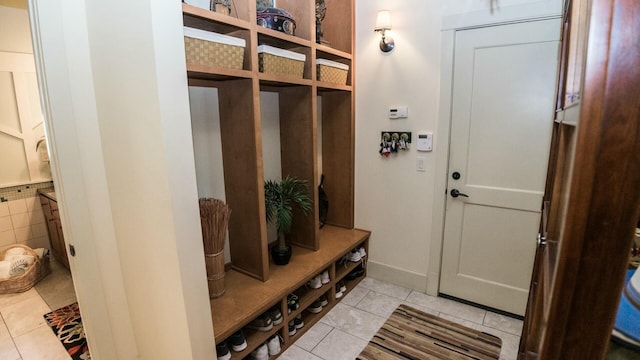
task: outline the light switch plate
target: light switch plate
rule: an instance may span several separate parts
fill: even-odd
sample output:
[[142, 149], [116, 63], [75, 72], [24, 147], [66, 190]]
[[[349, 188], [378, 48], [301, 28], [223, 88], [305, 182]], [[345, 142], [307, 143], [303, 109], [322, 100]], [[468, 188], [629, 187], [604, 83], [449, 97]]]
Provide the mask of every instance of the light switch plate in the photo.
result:
[[427, 171], [426, 170], [426, 163], [425, 165], [426, 160], [425, 157], [418, 156], [417, 158], [416, 156], [416, 171], [423, 172]]

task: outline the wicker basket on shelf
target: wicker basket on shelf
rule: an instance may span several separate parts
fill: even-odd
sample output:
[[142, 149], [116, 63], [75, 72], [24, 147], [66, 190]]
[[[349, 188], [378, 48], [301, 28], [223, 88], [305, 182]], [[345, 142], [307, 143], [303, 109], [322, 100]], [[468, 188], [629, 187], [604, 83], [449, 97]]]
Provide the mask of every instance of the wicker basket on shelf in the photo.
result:
[[258, 47], [259, 65], [259, 71], [264, 73], [277, 74], [295, 77], [300, 79], [303, 78], [306, 55], [283, 49], [273, 47], [266, 45], [261, 45]]
[[25, 252], [34, 257], [34, 262], [26, 270], [23, 274], [8, 279], [0, 280], [0, 294], [18, 293], [26, 291], [30, 289], [44, 277], [51, 273], [50, 263], [48, 254], [44, 254], [41, 259], [34, 250], [27, 246], [19, 244], [16, 244], [4, 250], [0, 254], [0, 260], [4, 260], [7, 252], [12, 249], [18, 248], [22, 248]]
[[234, 69], [243, 69], [245, 40], [221, 34], [186, 27], [184, 28], [185, 36], [185, 50], [187, 63], [199, 65], [216, 66]]

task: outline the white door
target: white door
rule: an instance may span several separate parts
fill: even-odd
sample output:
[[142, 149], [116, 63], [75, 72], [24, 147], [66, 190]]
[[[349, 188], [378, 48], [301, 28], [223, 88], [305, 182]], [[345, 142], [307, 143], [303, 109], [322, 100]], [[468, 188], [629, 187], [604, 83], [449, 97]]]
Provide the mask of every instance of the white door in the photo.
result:
[[[445, 227], [443, 248], [440, 292], [452, 296], [519, 315], [524, 315], [535, 251], [552, 129], [560, 29], [560, 19], [553, 19], [459, 31], [455, 34], [455, 47], [450, 150]], [[462, 193], [455, 198], [455, 191]]]

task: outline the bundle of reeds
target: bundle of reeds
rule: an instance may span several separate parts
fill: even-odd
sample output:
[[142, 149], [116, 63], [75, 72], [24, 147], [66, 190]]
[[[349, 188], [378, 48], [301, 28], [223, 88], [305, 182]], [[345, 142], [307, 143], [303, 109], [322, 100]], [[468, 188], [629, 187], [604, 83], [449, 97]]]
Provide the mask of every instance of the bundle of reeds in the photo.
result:
[[199, 198], [200, 215], [205, 255], [205, 259], [209, 291], [210, 298], [215, 298], [224, 294], [225, 290], [224, 275], [225, 277], [224, 264], [224, 248], [225, 236], [227, 229], [231, 212], [230, 207], [221, 200], [212, 198]]

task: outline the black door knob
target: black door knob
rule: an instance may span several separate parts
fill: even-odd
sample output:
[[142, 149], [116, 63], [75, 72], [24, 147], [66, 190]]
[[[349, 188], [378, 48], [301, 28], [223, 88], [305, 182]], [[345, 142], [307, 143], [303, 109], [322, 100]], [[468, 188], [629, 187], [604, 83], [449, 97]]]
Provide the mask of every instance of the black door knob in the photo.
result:
[[466, 194], [462, 193], [458, 190], [457, 189], [453, 189], [450, 191], [450, 195], [455, 198], [459, 197], [460, 196], [469, 198], [467, 197], [470, 197]]

